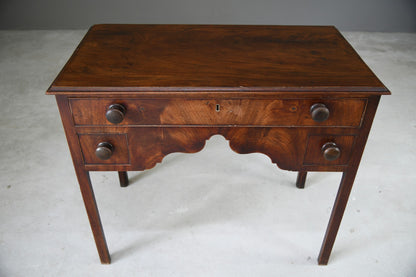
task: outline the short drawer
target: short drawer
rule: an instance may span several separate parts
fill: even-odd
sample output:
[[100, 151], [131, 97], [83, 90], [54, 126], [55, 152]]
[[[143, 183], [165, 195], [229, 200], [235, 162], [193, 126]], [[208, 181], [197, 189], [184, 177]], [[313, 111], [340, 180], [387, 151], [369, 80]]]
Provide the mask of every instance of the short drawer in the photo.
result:
[[127, 140], [127, 134], [78, 134], [80, 144], [85, 164], [129, 164], [130, 162]]
[[356, 136], [354, 135], [332, 135], [328, 134], [324, 135], [316, 134], [318, 135], [309, 135], [307, 141], [306, 151], [303, 164], [306, 165], [337, 165], [346, 166], [350, 159]]
[[[325, 126], [348, 127], [359, 127], [366, 107], [366, 99], [357, 98], [321, 99], [200, 99], [84, 99], [72, 98], [70, 104], [75, 125], [211, 125], [273, 126]], [[328, 118], [322, 122], [318, 122], [313, 119], [311, 113], [311, 107], [315, 104], [322, 104], [329, 112]], [[115, 112], [116, 116], [121, 117], [121, 121], [117, 123], [111, 123], [106, 116], [115, 104], [123, 109]]]

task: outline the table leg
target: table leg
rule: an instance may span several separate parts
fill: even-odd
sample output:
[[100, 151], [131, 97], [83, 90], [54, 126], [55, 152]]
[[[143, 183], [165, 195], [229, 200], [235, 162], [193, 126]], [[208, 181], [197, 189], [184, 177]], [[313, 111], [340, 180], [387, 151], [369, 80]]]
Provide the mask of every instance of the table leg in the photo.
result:
[[302, 189], [305, 187], [305, 183], [307, 175], [307, 171], [299, 171], [298, 174], [296, 182], [296, 187]]
[[111, 260], [106, 241], [101, 222], [93, 190], [90, 179], [89, 172], [84, 170], [85, 169], [76, 168], [76, 173], [78, 180], [84, 203], [87, 213], [99, 255], [102, 264], [110, 264]]
[[327, 265], [336, 237], [346, 206], [352, 187], [356, 174], [358, 168], [354, 168], [343, 172], [343, 174], [338, 192], [335, 201], [329, 222], [324, 239], [323, 241], [318, 259], [318, 265]]
[[120, 186], [123, 187], [127, 187], [129, 184], [128, 176], [126, 171], [119, 171], [118, 173], [120, 182]]

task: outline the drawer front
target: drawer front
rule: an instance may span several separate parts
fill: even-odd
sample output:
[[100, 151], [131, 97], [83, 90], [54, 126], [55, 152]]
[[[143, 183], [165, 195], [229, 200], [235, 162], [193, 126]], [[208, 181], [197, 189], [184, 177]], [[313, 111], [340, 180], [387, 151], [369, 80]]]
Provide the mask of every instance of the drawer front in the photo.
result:
[[[313, 134], [308, 136], [306, 150], [303, 164], [306, 166], [311, 165], [333, 166], [334, 165], [346, 166], [350, 159], [356, 136], [354, 135], [332, 135], [328, 134], [324, 135], [318, 134]], [[340, 155], [332, 160], [327, 160], [324, 155], [325, 145], [335, 147]]]
[[[104, 134], [78, 134], [80, 144], [85, 164], [129, 164], [130, 162], [127, 139], [127, 134]], [[99, 153], [97, 157], [97, 148], [102, 147], [105, 149], [99, 149], [105, 151], [109, 149], [109, 152], [104, 152], [104, 154], [108, 156], [103, 159], [103, 158]]]
[[[123, 106], [124, 117], [117, 125], [230, 125], [263, 126], [326, 126], [349, 127], [359, 127], [367, 103], [366, 99], [351, 99], [346, 98], [332, 99], [210, 99], [81, 99], [72, 98], [70, 102], [75, 125], [114, 125], [106, 117], [109, 107], [115, 103]], [[329, 112], [329, 118], [322, 122], [314, 121], [311, 114], [311, 106], [319, 103], [324, 104]]]

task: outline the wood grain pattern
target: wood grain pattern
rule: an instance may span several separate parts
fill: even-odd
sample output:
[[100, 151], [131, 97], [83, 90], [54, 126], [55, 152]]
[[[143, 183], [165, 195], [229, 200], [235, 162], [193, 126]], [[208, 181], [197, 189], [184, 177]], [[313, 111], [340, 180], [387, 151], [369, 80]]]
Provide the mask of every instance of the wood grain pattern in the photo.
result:
[[[236, 99], [221, 98], [213, 99], [138, 99], [119, 99], [97, 98], [90, 99], [77, 98], [69, 100], [73, 116], [76, 125], [114, 125], [107, 120], [105, 116], [108, 107], [113, 104], [122, 104], [126, 109], [125, 119], [117, 125], [227, 125], [280, 126], [325, 126], [358, 127], [361, 123], [366, 104], [366, 98], [334, 99], [323, 99], [319, 98], [305, 99], [258, 99], [254, 98]], [[316, 122], [311, 118], [310, 109], [314, 103], [324, 103], [330, 111], [330, 117], [325, 122]]]
[[148, 91], [228, 91], [297, 91], [369, 91], [387, 95], [388, 91], [365, 64], [335, 27], [329, 26], [260, 26], [248, 25], [244, 26], [232, 25], [95, 25], [89, 31], [69, 61], [48, 90], [49, 94], [92, 91], [135, 91], [144, 93]]
[[[84, 165], [90, 170], [104, 170], [129, 171], [150, 169], [162, 161], [165, 156], [173, 152], [194, 153], [201, 151], [210, 137], [214, 135], [221, 135], [229, 141], [230, 148], [237, 153], [243, 154], [250, 153], [261, 153], [267, 155], [279, 168], [294, 171], [302, 170], [327, 171], [343, 171], [347, 165], [350, 155], [353, 150], [353, 144], [357, 129], [333, 128], [327, 128], [255, 127], [200, 127], [184, 126], [162, 127], [157, 126], [151, 127], [114, 127], [77, 127], [77, 132], [87, 139], [81, 142], [83, 155], [89, 158]], [[343, 153], [339, 160], [327, 161], [322, 157], [321, 148], [327, 142], [337, 142], [342, 148]], [[103, 161], [95, 157], [96, 144], [102, 141], [110, 141], [114, 146], [114, 157]], [[118, 141], [113, 138], [123, 135], [123, 140]], [[124, 140], [125, 135], [128, 139], [126, 144]], [[318, 135], [313, 135], [309, 138], [311, 132]], [[107, 134], [102, 134], [105, 129]], [[126, 162], [130, 157], [130, 163]], [[122, 149], [116, 148], [120, 145]]]

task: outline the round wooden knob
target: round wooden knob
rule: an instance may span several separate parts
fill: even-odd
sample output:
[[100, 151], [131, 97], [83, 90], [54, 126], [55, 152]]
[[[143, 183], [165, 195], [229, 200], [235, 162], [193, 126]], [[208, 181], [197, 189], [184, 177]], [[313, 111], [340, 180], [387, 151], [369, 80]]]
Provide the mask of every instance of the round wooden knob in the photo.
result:
[[110, 143], [106, 142], [102, 142], [97, 145], [97, 147], [95, 153], [98, 158], [102, 160], [106, 160], [110, 158], [112, 156], [113, 152], [113, 147]]
[[126, 109], [123, 105], [119, 104], [113, 104], [109, 106], [106, 113], [106, 117], [108, 121], [114, 124], [116, 124], [121, 123], [124, 119]]
[[333, 142], [327, 142], [329, 143], [325, 143], [322, 147], [322, 152], [325, 159], [329, 161], [333, 161], [339, 158], [341, 151], [339, 147]]
[[318, 122], [322, 122], [328, 119], [330, 113], [328, 108], [323, 104], [321, 103], [316, 103], [318, 104], [313, 104], [310, 109], [311, 116], [314, 121]]

